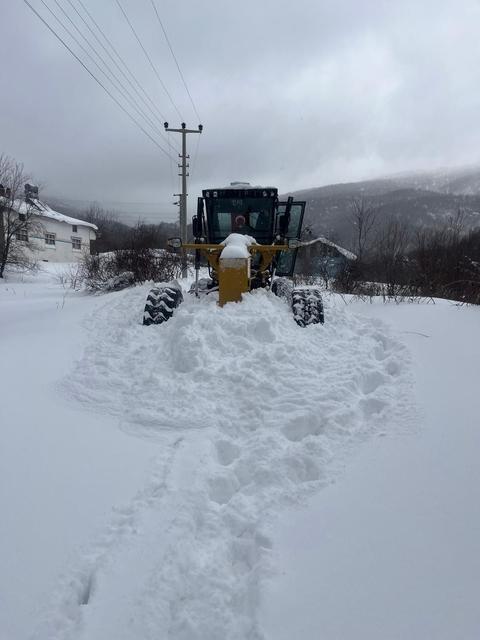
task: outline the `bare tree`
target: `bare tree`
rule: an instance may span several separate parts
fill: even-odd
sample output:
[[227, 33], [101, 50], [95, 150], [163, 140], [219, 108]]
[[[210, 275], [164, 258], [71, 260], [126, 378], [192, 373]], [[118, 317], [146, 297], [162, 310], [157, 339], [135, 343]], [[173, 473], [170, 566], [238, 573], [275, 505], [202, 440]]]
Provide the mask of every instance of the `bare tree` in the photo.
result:
[[353, 251], [357, 256], [358, 261], [362, 262], [366, 252], [369, 248], [371, 234], [376, 222], [377, 215], [377, 211], [374, 207], [370, 206], [362, 196], [361, 198], [352, 198], [350, 209], [350, 217], [354, 227], [354, 234]]
[[114, 212], [103, 208], [96, 202], [92, 202], [87, 209], [83, 212], [83, 216], [82, 216], [84, 220], [94, 224], [98, 227], [107, 226], [113, 222], [118, 221]]
[[453, 298], [459, 300], [480, 300], [480, 244], [478, 240], [480, 236], [480, 232], [472, 231], [468, 232], [464, 220], [464, 214], [460, 209], [456, 215], [447, 220], [442, 227], [433, 229], [423, 229], [417, 233], [410, 256], [415, 273], [414, 281], [420, 291], [425, 295]]
[[22, 164], [4, 155], [0, 155], [0, 278], [2, 278], [7, 264], [31, 268], [36, 264], [32, 251], [34, 245], [32, 236], [41, 234], [43, 228], [35, 214], [36, 210], [34, 206], [23, 198], [25, 184], [28, 179]]
[[376, 240], [375, 264], [377, 272], [377, 276], [386, 286], [386, 291], [388, 296], [394, 296], [398, 288], [398, 284], [404, 284], [403, 280], [406, 262], [406, 256], [409, 240], [409, 230], [405, 222], [392, 218], [380, 230], [377, 235]]
[[116, 214], [112, 211], [105, 210], [98, 203], [92, 202], [88, 208], [81, 213], [79, 211], [77, 215], [86, 221], [97, 225], [96, 239], [93, 243], [93, 253], [100, 253], [117, 249], [124, 246], [130, 232], [129, 227], [118, 221]]

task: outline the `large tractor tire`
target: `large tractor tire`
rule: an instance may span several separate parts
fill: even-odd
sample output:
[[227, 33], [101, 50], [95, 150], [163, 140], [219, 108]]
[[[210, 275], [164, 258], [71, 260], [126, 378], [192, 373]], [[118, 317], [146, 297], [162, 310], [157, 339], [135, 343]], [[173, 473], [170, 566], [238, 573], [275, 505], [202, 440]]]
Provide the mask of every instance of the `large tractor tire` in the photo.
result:
[[174, 309], [183, 301], [183, 295], [180, 286], [172, 283], [164, 286], [152, 288], [148, 294], [144, 311], [143, 321], [143, 325], [160, 324], [168, 320], [172, 317]]
[[314, 324], [324, 324], [324, 309], [321, 294], [319, 289], [311, 288], [294, 288], [292, 292], [292, 309], [295, 321], [299, 326], [304, 327]]

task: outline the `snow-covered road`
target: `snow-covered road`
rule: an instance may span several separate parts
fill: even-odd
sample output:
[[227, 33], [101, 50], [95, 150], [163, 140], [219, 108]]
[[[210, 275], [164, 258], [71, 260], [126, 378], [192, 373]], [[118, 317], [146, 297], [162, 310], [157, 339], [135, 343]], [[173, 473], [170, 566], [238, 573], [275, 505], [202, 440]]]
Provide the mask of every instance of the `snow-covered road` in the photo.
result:
[[0, 574], [0, 636], [1, 640], [70, 638], [80, 640], [159, 638], [208, 640], [277, 638], [268, 629], [268, 616], [258, 608], [270, 576], [276, 575], [281, 541], [276, 540], [275, 527], [293, 506], [302, 504], [337, 478], [360, 445], [381, 434], [411, 441], [419, 426], [413, 399], [411, 359], [402, 337], [374, 314], [369, 318], [337, 299], [328, 300], [325, 325], [299, 329], [282, 301], [262, 291], [247, 296], [242, 304], [217, 308], [213, 300], [187, 299], [167, 325], [142, 327], [141, 320], [147, 286], [96, 297], [65, 293], [45, 276], [39, 281], [0, 286], [1, 358], [12, 364], [11, 375], [3, 371], [0, 485], [0, 512], [9, 514], [0, 525], [0, 564], [8, 569]]

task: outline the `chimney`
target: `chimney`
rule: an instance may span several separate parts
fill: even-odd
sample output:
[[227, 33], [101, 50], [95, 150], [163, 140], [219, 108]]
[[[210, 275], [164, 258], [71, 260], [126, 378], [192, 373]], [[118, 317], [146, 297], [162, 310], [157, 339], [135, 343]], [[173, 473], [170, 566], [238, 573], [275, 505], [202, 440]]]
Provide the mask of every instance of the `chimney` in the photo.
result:
[[25, 183], [25, 200], [32, 199], [38, 199], [38, 186], [35, 186], [27, 183], [26, 185]]

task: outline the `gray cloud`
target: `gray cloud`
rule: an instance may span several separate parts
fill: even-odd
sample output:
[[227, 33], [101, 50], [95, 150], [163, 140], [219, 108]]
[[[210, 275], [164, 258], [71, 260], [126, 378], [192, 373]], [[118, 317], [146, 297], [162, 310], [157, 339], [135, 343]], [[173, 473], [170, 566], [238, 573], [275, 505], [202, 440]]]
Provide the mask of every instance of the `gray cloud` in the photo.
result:
[[[480, 43], [477, 32], [480, 15], [479, 3], [473, 0], [392, 3], [354, 0], [320, 1], [246, 0], [241, 4], [227, 0], [157, 2], [163, 19], [205, 126], [189, 191], [193, 197], [204, 187], [240, 179], [273, 184], [285, 190], [364, 178], [397, 171], [478, 162], [480, 134], [477, 124], [480, 102]], [[25, 162], [49, 193], [86, 201], [155, 203], [159, 206], [125, 205], [124, 209], [174, 219], [171, 193], [177, 190], [176, 168], [122, 113], [21, 2], [2, 1], [2, 100], [0, 110], [1, 150]], [[113, 0], [84, 0], [169, 122], [178, 126], [179, 119], [139, 49]], [[122, 0], [188, 125], [198, 124], [148, 0]], [[31, 0], [43, 15], [47, 15], [39, 0]], [[196, 143], [193, 135], [188, 142], [193, 157]], [[67, 0], [58, 0], [67, 9]]]

